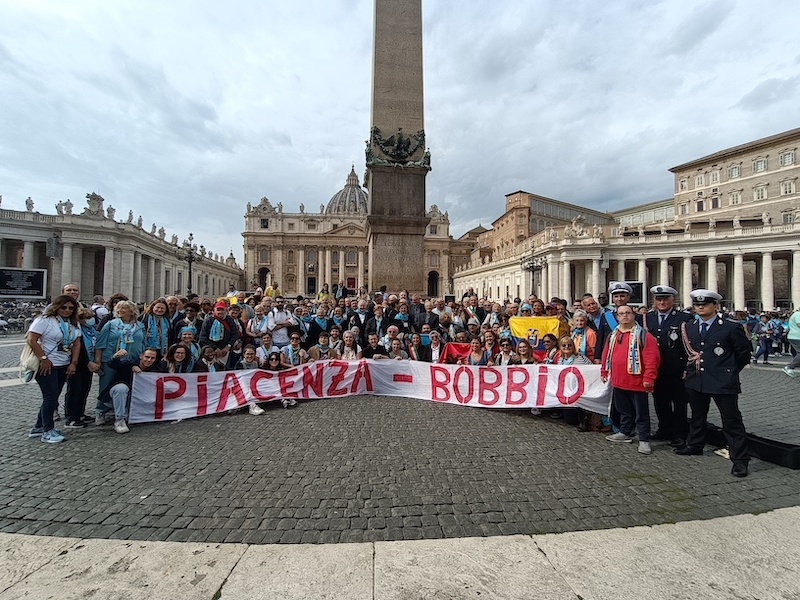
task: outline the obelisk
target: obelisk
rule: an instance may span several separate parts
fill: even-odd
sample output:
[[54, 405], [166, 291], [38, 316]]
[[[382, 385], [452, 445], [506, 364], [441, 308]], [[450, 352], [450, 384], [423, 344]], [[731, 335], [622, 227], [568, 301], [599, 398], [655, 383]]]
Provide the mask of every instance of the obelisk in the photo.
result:
[[366, 151], [367, 183], [369, 203], [368, 232], [369, 250], [369, 286], [372, 291], [385, 284], [390, 290], [423, 291], [426, 287], [423, 240], [427, 225], [426, 212], [425, 178], [430, 168], [430, 157], [426, 148], [424, 128], [421, 0], [375, 0], [372, 85], [371, 128]]

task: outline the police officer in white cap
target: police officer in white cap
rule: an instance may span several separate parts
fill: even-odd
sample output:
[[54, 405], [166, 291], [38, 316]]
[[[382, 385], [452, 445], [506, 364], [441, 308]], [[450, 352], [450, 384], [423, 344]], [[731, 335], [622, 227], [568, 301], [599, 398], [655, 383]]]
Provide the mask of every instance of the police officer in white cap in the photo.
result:
[[723, 432], [728, 442], [730, 458], [733, 464], [731, 474], [737, 477], [745, 477], [748, 473], [749, 458], [746, 433], [738, 405], [738, 395], [741, 391], [739, 373], [750, 362], [751, 346], [743, 327], [734, 321], [724, 318], [718, 311], [718, 303], [722, 298], [718, 293], [704, 289], [697, 289], [690, 293], [697, 318], [682, 328], [682, 339], [688, 355], [685, 383], [692, 412], [692, 416], [686, 445], [674, 451], [680, 455], [699, 455], [703, 453], [706, 435], [707, 415], [711, 399], [715, 401], [721, 415]]
[[684, 386], [683, 377], [687, 356], [681, 338], [681, 324], [693, 320], [690, 315], [675, 308], [675, 300], [678, 294], [677, 290], [667, 285], [657, 285], [649, 288], [654, 300], [654, 308], [645, 315], [645, 329], [657, 339], [661, 358], [656, 381], [653, 390], [653, 400], [658, 422], [658, 430], [650, 437], [654, 439], [667, 440], [673, 447], [683, 447], [688, 433], [688, 395]]

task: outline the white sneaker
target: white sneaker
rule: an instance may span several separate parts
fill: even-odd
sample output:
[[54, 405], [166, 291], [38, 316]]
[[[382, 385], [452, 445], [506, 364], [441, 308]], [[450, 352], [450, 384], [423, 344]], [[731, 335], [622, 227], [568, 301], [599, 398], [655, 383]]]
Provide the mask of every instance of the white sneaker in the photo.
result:
[[288, 399], [288, 406], [294, 407], [298, 405], [297, 401], [294, 399]]
[[638, 452], [649, 456], [652, 452], [651, 444], [647, 441], [640, 441], [638, 445]]
[[611, 435], [606, 436], [606, 440], [611, 442], [622, 443], [631, 443], [632, 437], [625, 434], [620, 431]]
[[95, 418], [95, 426], [104, 426], [106, 423], [105, 417], [105, 413], [103, 413], [97, 412]]
[[125, 421], [121, 419], [119, 420], [115, 420], [114, 425], [114, 429], [116, 433], [121, 434], [128, 433], [129, 429]]
[[540, 409], [536, 408], [531, 408], [530, 411], [532, 415], [537, 416], [541, 415], [542, 413]]
[[265, 414], [265, 410], [264, 410], [256, 404], [250, 404], [249, 407], [249, 414], [254, 416], [261, 415]]
[[797, 372], [793, 369], [789, 368], [789, 366], [785, 366], [782, 370], [787, 375], [791, 377], [797, 377]]

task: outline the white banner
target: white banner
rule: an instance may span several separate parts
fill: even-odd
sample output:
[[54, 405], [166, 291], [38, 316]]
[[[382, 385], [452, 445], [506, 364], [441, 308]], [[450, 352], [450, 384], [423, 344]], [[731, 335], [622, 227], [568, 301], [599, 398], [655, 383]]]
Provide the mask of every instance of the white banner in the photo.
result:
[[610, 384], [601, 382], [599, 365], [564, 366], [552, 365], [481, 367], [436, 364], [414, 361], [379, 360], [341, 361], [318, 361], [283, 371], [252, 370], [189, 374], [142, 373], [134, 376], [130, 415], [130, 423], [177, 420], [217, 413], [243, 406], [255, 401], [264, 402], [286, 398], [313, 399], [365, 394], [413, 398], [487, 408], [552, 408], [579, 407], [604, 415], [608, 414], [611, 394]]

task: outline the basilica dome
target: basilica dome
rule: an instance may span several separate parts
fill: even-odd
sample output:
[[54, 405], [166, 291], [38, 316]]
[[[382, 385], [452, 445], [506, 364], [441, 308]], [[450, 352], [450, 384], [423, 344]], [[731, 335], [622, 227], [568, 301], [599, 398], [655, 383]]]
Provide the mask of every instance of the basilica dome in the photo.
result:
[[325, 212], [327, 214], [355, 214], [368, 215], [367, 193], [362, 188], [353, 167], [347, 178], [345, 187], [335, 194], [328, 203]]

